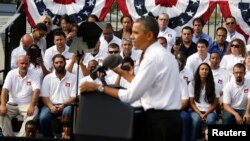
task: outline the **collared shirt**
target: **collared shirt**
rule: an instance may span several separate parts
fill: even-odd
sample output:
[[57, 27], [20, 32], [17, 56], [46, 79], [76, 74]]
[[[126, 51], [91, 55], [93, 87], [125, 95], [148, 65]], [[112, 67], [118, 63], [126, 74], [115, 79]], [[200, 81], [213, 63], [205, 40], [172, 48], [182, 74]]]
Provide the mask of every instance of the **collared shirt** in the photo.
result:
[[189, 99], [188, 86], [188, 85], [185, 79], [180, 78], [180, 82], [181, 94], [181, 98], [182, 100], [186, 100]]
[[198, 52], [188, 57], [187, 59], [185, 68], [191, 72], [193, 74], [194, 74], [196, 70], [201, 63], [207, 63], [209, 64], [210, 55], [208, 52], [206, 58], [203, 60], [199, 57]]
[[8, 72], [7, 77], [6, 75], [5, 81], [3, 87], [9, 90], [9, 102], [15, 103], [18, 104], [29, 104], [32, 100], [33, 95], [33, 91], [37, 89], [40, 89], [40, 79], [33, 71], [29, 69], [25, 77], [22, 78], [19, 73], [19, 67]]
[[226, 70], [227, 70], [230, 75], [233, 73], [233, 66], [238, 63], [243, 63], [244, 61], [244, 57], [238, 56], [236, 56], [232, 54], [227, 54], [229, 55], [224, 55], [224, 56], [221, 61], [220, 63], [220, 67]]
[[122, 50], [121, 45], [122, 42], [120, 41], [122, 40], [117, 37], [113, 35], [113, 39], [109, 42], [107, 42], [104, 38], [103, 33], [100, 38], [100, 51], [107, 54], [108, 46], [108, 45], [112, 43], [117, 43], [115, 44], [119, 45], [119, 49]]
[[166, 30], [160, 31], [159, 32], [158, 37], [162, 36], [166, 38], [168, 46], [167, 45], [167, 50], [170, 51], [171, 51], [173, 45], [176, 39], [177, 34], [176, 31], [168, 27], [166, 28], [164, 29]]
[[246, 45], [246, 40], [244, 36], [238, 32], [236, 31], [235, 30], [234, 35], [233, 33], [231, 37], [231, 33], [228, 32], [226, 41], [230, 42], [234, 39], [241, 39]]
[[180, 78], [186, 80], [186, 83], [188, 83], [192, 81], [193, 79], [193, 75], [187, 68], [183, 68], [180, 72], [179, 74]]
[[[79, 90], [80, 85], [86, 82], [93, 82], [97, 84], [103, 85], [101, 80], [99, 79], [101, 78], [92, 79], [89, 74], [88, 76], [86, 76], [80, 79], [78, 87], [78, 93], [79, 91], [78, 95], [80, 95], [80, 88]], [[109, 83], [108, 81], [105, 76], [105, 80], [108, 85]]]
[[[44, 54], [47, 48], [47, 42], [45, 37], [42, 37], [36, 44], [41, 50], [42, 57], [44, 57]], [[31, 32], [30, 34], [32, 37], [33, 39], [33, 35]]]
[[208, 51], [210, 54], [214, 52], [218, 52], [220, 55], [221, 60], [225, 54], [227, 49], [228, 43], [226, 40], [223, 45], [223, 49], [220, 49], [216, 41], [215, 40], [212, 44], [212, 46], [211, 44], [208, 50]]
[[[132, 54], [130, 56], [131, 58], [134, 62], [134, 73], [137, 74], [139, 67], [139, 61], [142, 51], [140, 50], [135, 50], [133, 47], [132, 50]], [[124, 57], [123, 52], [120, 53], [120, 54], [122, 57], [123, 59]]]
[[44, 80], [43, 81], [41, 95], [43, 97], [48, 97], [54, 105], [55, 104], [59, 104], [64, 103], [71, 97], [76, 97], [76, 76], [68, 72], [67, 71], [65, 75], [61, 80], [56, 76], [55, 72], [54, 72], [45, 76]]
[[[187, 58], [193, 54], [197, 52], [197, 46], [193, 41], [190, 46], [191, 47], [186, 48], [188, 47], [185, 47], [183, 43], [181, 45], [179, 51], [184, 53], [185, 57]], [[173, 54], [173, 49], [171, 51]]]
[[27, 53], [24, 49], [22, 44], [20, 41], [20, 45], [12, 51], [11, 56], [11, 69], [13, 69], [17, 67], [16, 64], [17, 61], [19, 56], [24, 55], [28, 54]]
[[168, 110], [176, 110], [181, 108], [181, 96], [179, 83], [180, 83], [178, 67], [178, 64], [175, 58], [171, 53], [166, 51], [157, 41], [148, 47], [145, 52], [143, 60], [141, 61], [139, 69], [137, 74], [132, 81], [129, 89], [125, 90], [120, 89], [118, 95], [120, 100], [129, 103], [131, 103], [141, 98], [142, 107], [146, 110], [153, 108], [155, 109]]
[[66, 59], [67, 60], [71, 59], [73, 54], [74, 53], [70, 53], [69, 51], [69, 47], [66, 45], [65, 44], [65, 48], [64, 52], [60, 53], [57, 49], [56, 45], [53, 46], [49, 48], [45, 51], [44, 60], [44, 64], [47, 69], [48, 70], [52, 69], [53, 66], [52, 61], [53, 56], [57, 54], [62, 54]]
[[196, 34], [193, 34], [192, 41], [197, 44], [197, 43], [200, 39], [204, 39], [208, 41], [210, 47], [210, 45], [211, 45], [213, 41], [212, 36], [211, 38], [208, 34], [202, 33], [201, 35], [197, 36], [194, 35]]
[[212, 71], [213, 75], [215, 84], [216, 86], [217, 84], [218, 88], [220, 91], [221, 93], [223, 90], [223, 89], [228, 82], [229, 82], [231, 74], [230, 76], [230, 73], [229, 75], [227, 71], [219, 67], [219, 68], [215, 70], [213, 68]]
[[[205, 92], [206, 92], [205, 88], [206, 87], [202, 88], [199, 100], [199, 102], [195, 101], [195, 104], [199, 110], [200, 111], [206, 112], [209, 108], [212, 105], [208, 103], [205, 99]], [[194, 98], [194, 82], [190, 82], [188, 86], [189, 96], [189, 97]], [[219, 90], [217, 86], [215, 86], [215, 97], [218, 98], [220, 97]]]
[[229, 104], [232, 108], [240, 110], [246, 110], [248, 98], [250, 98], [250, 93], [249, 95], [250, 89], [250, 81], [249, 79], [245, 79], [244, 82], [244, 84], [240, 86], [235, 83], [235, 79], [232, 79], [229, 83], [228, 82], [223, 90], [223, 103]]

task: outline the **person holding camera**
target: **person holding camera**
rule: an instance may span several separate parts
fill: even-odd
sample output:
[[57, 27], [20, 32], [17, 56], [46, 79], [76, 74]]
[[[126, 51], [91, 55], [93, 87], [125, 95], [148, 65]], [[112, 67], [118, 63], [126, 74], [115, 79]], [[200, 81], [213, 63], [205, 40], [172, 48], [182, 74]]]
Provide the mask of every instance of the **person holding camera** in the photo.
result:
[[46, 68], [44, 65], [42, 56], [41, 51], [41, 49], [37, 46], [39, 45], [33, 44], [29, 47], [29, 48], [27, 52], [27, 56], [29, 56], [30, 62], [30, 68], [34, 70], [38, 74], [41, 82], [45, 75], [46, 75], [50, 73]]

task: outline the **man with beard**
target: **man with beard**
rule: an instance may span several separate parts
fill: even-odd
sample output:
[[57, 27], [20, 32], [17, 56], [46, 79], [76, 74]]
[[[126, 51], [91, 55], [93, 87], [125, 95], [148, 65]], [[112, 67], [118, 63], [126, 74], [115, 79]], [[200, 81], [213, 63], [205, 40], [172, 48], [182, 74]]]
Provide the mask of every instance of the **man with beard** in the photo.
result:
[[45, 77], [43, 81], [41, 95], [43, 102], [45, 106], [41, 109], [40, 118], [39, 117], [40, 122], [41, 130], [44, 137], [53, 137], [53, 134], [51, 130], [51, 121], [55, 118], [62, 115], [71, 115], [72, 109], [72, 108], [71, 104], [75, 102], [76, 92], [76, 76], [66, 71], [65, 67], [66, 63], [65, 58], [64, 56], [60, 54], [56, 54], [53, 58], [53, 66], [56, 70], [54, 72], [49, 74]]
[[250, 124], [250, 97], [249, 93], [250, 89], [250, 80], [244, 78], [246, 69], [244, 65], [245, 64], [238, 63], [234, 65], [233, 69], [233, 73], [234, 79], [233, 79], [228, 83], [227, 84], [223, 90], [223, 105], [224, 111], [222, 115], [222, 124], [226, 125], [231, 124]]

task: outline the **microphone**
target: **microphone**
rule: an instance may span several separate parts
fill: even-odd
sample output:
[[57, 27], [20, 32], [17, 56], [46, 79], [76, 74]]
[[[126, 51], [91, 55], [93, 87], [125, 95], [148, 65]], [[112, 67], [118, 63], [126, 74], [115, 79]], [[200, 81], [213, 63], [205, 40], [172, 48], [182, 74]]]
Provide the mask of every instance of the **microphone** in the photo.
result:
[[107, 56], [103, 61], [102, 66], [97, 66], [96, 69], [95, 69], [90, 73], [95, 73], [99, 71], [102, 72], [106, 73], [104, 72], [106, 71], [108, 71], [106, 70], [114, 68], [120, 65], [123, 59], [121, 56], [122, 55], [116, 54], [111, 54]]

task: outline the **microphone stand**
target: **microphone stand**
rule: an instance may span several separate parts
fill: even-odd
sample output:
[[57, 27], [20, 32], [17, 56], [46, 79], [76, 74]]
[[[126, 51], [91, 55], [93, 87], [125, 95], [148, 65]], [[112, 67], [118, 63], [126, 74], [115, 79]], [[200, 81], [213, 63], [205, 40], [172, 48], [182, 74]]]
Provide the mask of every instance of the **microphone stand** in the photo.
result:
[[79, 104], [78, 92], [79, 78], [79, 69], [81, 57], [85, 57], [82, 55], [84, 55], [84, 51], [81, 51], [81, 53], [78, 49], [77, 52], [77, 73], [76, 88], [76, 95], [75, 93], [76, 99], [75, 97], [75, 102], [76, 103], [72, 104], [73, 108], [71, 114], [72, 114], [71, 117], [73, 117], [72, 123], [73, 122], [72, 126], [71, 135], [71, 140], [73, 137], [73, 130], [75, 130], [76, 125], [77, 109], [77, 108]]

